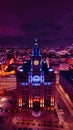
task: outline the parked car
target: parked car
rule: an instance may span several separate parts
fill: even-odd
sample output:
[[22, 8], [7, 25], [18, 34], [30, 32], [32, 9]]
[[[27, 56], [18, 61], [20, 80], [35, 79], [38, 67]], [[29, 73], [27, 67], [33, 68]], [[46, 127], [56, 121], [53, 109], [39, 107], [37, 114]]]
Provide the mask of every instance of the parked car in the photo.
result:
[[3, 109], [4, 108], [0, 107], [0, 112], [3, 112]]
[[23, 130], [28, 130], [27, 127], [24, 127]]
[[18, 128], [18, 130], [22, 130], [22, 128]]

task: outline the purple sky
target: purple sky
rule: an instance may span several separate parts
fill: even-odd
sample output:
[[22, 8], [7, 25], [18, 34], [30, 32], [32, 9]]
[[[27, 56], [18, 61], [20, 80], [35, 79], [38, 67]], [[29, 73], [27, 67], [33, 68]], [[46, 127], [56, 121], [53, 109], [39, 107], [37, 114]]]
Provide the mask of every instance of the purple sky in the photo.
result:
[[8, 46], [12, 45], [17, 46], [25, 46], [27, 43], [27, 46], [32, 45], [34, 41], [33, 42], [34, 37], [38, 37], [39, 44], [42, 46], [47, 45], [45, 46], [58, 45], [65, 45], [72, 44], [73, 42], [73, 2], [69, 0], [49, 0], [52, 2], [48, 2], [45, 0], [44, 2], [39, 0], [36, 3], [36, 0], [12, 0], [3, 0], [1, 1], [0, 2], [0, 46], [4, 45], [5, 46], [9, 45]]

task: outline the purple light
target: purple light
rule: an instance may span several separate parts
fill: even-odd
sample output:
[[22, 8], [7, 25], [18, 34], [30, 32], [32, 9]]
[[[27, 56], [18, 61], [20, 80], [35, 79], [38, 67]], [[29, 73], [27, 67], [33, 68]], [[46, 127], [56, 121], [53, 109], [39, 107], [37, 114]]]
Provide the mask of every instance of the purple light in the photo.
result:
[[41, 115], [41, 111], [37, 112], [32, 111], [32, 115], [35, 117], [39, 117]]

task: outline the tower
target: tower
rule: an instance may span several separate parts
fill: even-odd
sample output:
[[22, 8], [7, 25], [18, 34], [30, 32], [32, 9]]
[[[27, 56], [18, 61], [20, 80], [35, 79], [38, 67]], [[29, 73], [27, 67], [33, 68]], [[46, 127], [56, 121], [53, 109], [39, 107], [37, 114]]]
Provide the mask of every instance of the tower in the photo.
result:
[[41, 111], [42, 109], [46, 109], [46, 110], [54, 108], [54, 103], [55, 87], [55, 74], [53, 69], [52, 68], [48, 68], [48, 66], [46, 60], [42, 59], [37, 41], [36, 41], [33, 47], [31, 55], [30, 60], [28, 60], [24, 61], [24, 65], [23, 63], [22, 66], [19, 67], [16, 73], [17, 81], [17, 100], [16, 105], [19, 110], [22, 111], [25, 109], [26, 110], [31, 108], [33, 112], [34, 111]]

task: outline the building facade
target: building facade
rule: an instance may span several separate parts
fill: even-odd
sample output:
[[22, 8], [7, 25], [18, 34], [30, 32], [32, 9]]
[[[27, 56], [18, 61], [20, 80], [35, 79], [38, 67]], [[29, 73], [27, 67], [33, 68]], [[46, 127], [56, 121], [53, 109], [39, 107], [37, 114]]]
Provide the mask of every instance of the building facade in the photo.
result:
[[47, 63], [47, 62], [43, 60], [37, 43], [35, 43], [32, 50], [31, 57], [30, 55], [30, 60], [25, 60], [22, 66], [18, 67], [18, 69], [16, 73], [17, 83], [17, 100], [16, 104], [17, 108], [21, 110], [21, 111], [25, 109], [25, 110], [30, 108], [34, 111], [39, 111], [43, 109], [49, 110], [50, 109], [54, 109], [55, 101], [55, 74], [53, 69], [49, 67], [49, 69]]

